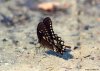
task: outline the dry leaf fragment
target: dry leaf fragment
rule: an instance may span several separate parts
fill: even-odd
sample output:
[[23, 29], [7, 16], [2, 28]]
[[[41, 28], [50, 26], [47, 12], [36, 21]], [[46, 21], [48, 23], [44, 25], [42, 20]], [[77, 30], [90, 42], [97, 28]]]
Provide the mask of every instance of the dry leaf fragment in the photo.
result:
[[100, 22], [100, 18], [97, 18], [96, 21]]
[[59, 5], [59, 3], [57, 2], [44, 2], [46, 3], [42, 3], [38, 5], [38, 8], [46, 11], [49, 10], [53, 10], [55, 6]]
[[60, 9], [65, 9], [69, 7], [70, 5], [66, 3], [64, 4], [62, 4], [58, 2], [43, 2], [45, 3], [41, 3], [37, 5], [39, 9], [41, 9], [45, 11], [49, 11], [47, 10], [51, 11], [55, 9], [55, 8], [59, 9], [62, 8]]

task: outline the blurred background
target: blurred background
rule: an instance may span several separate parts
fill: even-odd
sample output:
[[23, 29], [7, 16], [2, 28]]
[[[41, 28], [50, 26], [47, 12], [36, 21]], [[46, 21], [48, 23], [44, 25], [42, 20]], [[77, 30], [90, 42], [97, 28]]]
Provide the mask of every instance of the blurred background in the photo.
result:
[[[97, 70], [99, 71], [100, 63], [100, 62], [97, 61], [100, 60], [100, 30], [100, 0], [0, 0], [0, 71], [42, 71], [62, 71], [69, 70], [76, 71], [80, 69], [80, 71], [84, 69], [84, 70], [87, 69], [87, 70], [92, 68]], [[71, 51], [70, 53], [66, 53], [62, 56], [56, 56], [55, 53], [45, 53], [48, 55], [44, 55], [40, 53], [37, 53], [37, 48], [39, 47], [38, 42], [37, 33], [37, 26], [39, 22], [45, 18], [45, 17], [49, 17], [51, 18], [54, 31], [59, 36], [65, 41], [65, 45], [71, 46]], [[81, 62], [82, 58], [84, 60]], [[69, 61], [69, 62], [67, 61], [68, 59]], [[48, 65], [48, 66], [46, 65], [47, 63]]]

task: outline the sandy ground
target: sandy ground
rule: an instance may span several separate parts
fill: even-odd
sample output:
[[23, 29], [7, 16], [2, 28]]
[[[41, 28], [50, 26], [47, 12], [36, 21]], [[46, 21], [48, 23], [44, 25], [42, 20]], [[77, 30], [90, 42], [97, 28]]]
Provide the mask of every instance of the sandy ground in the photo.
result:
[[[16, 5], [16, 0], [12, 0], [5, 2], [2, 1], [4, 0], [0, 0], [3, 3], [0, 3], [0, 15], [3, 14], [7, 17], [8, 17], [14, 20], [14, 26], [11, 26], [11, 22], [9, 25], [9, 22], [2, 22], [3, 18], [4, 17], [0, 16], [0, 21], [1, 19], [0, 26], [0, 71], [100, 71], [100, 28], [100, 20], [96, 20], [99, 18], [100, 18], [99, 13], [100, 11], [95, 8], [90, 7], [89, 11], [87, 8], [89, 7], [82, 6], [81, 3], [77, 3], [79, 4], [77, 5], [72, 6], [71, 14], [67, 14], [62, 12], [58, 12], [50, 14], [44, 14], [44, 13], [37, 10], [31, 10], [26, 7], [21, 7]], [[65, 52], [64, 55], [59, 55], [57, 56], [55, 52], [48, 50], [50, 49], [45, 50], [41, 47], [40, 49], [39, 47], [39, 43], [37, 42], [38, 38], [37, 39], [36, 29], [38, 24], [42, 17], [43, 18], [47, 16], [49, 16], [52, 20], [53, 24], [53, 28], [55, 32], [56, 33], [64, 40], [66, 45], [71, 46], [71, 51]], [[15, 14], [22, 14], [24, 17], [24, 14], [26, 18], [28, 14], [29, 19], [22, 21], [15, 22], [19, 19], [19, 17], [14, 19], [12, 18], [14, 15]], [[78, 15], [75, 11], [81, 10], [82, 12], [82, 13]], [[13, 11], [9, 10], [9, 6], [10, 7], [17, 11]], [[74, 49], [75, 46], [79, 47], [76, 49]], [[72, 2], [72, 4], [75, 4], [75, 2]], [[25, 14], [23, 13], [24, 11], [25, 13]]]

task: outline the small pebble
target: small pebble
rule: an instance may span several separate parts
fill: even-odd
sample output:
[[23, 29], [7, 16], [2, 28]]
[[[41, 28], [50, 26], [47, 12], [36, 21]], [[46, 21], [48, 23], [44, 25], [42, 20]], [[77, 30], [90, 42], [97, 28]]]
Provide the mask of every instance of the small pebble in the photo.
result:
[[20, 41], [16, 40], [11, 41], [16, 45], [18, 45], [18, 42]]
[[94, 57], [89, 58], [92, 60], [94, 60]]
[[8, 40], [4, 38], [2, 41], [5, 42]]
[[27, 47], [22, 48], [26, 50], [27, 50]]
[[88, 55], [83, 58], [91, 57], [90, 56], [92, 55]]
[[75, 45], [74, 50], [78, 48], [80, 48], [76, 46]]
[[34, 44], [34, 42], [29, 42], [30, 44]]
[[82, 44], [79, 42], [77, 42], [77, 46], [80, 46]]
[[84, 27], [85, 30], [89, 30], [90, 26], [89, 28], [89, 25], [88, 25]]

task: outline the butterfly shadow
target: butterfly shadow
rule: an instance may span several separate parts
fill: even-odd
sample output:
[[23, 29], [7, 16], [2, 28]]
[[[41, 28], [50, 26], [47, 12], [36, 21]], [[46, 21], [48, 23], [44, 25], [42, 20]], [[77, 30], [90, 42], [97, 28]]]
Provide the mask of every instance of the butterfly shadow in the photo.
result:
[[45, 52], [48, 53], [46, 54], [57, 56], [57, 57], [65, 59], [66, 60], [74, 58], [73, 57], [70, 53], [71, 50], [65, 50], [67, 51], [62, 54], [64, 55], [62, 55], [51, 50], [49, 50]]

